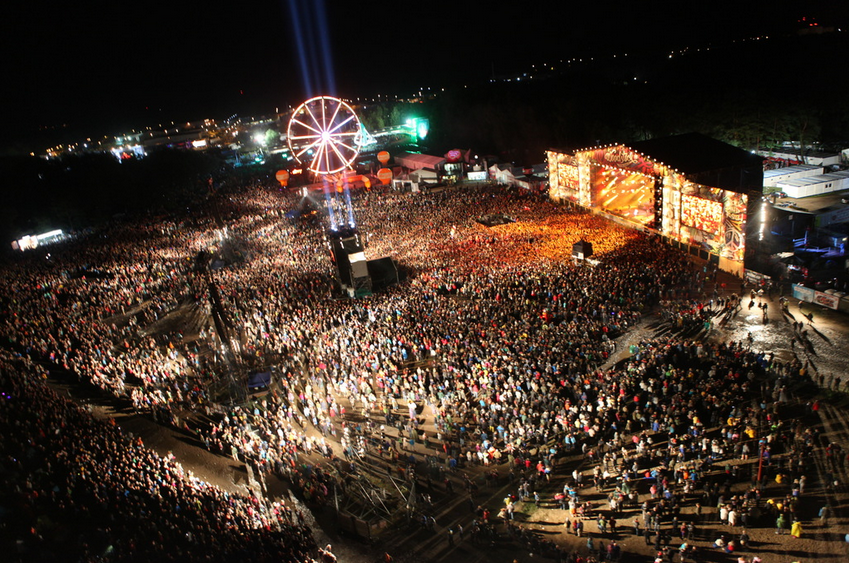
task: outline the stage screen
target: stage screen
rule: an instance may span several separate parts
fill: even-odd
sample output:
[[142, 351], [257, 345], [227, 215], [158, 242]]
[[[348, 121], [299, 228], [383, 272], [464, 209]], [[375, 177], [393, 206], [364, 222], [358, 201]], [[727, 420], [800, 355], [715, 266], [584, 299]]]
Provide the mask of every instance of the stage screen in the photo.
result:
[[642, 225], [649, 225], [654, 219], [654, 181], [646, 175], [617, 168], [598, 167], [593, 171], [592, 184], [592, 200], [595, 206], [600, 207], [610, 213], [621, 216]]
[[569, 200], [574, 202], [578, 202], [579, 184], [579, 172], [575, 157], [571, 155], [549, 151], [548, 155], [550, 196], [557, 200]]
[[681, 221], [683, 225], [692, 227], [713, 235], [718, 235], [721, 231], [723, 219], [723, 207], [721, 202], [713, 201], [707, 199], [685, 194], [681, 195]]

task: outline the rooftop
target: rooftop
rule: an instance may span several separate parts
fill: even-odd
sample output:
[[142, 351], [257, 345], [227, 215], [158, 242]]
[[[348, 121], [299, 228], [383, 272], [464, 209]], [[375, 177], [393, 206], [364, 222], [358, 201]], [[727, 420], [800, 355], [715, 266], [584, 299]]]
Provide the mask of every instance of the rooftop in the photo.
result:
[[831, 173], [815, 175], [813, 176], [789, 180], [778, 182], [777, 187], [788, 186], [801, 187], [842, 180], [849, 178], [849, 171], [839, 171]]
[[764, 178], [770, 178], [777, 177], [799, 173], [810, 172], [814, 174], [822, 173], [823, 167], [820, 166], [801, 164], [787, 167], [773, 169], [764, 171]]
[[685, 174], [697, 174], [716, 170], [732, 168], [745, 168], [762, 166], [763, 158], [750, 152], [698, 133], [688, 133], [679, 135], [636, 142], [627, 146], [648, 156], [652, 159], [663, 163]]

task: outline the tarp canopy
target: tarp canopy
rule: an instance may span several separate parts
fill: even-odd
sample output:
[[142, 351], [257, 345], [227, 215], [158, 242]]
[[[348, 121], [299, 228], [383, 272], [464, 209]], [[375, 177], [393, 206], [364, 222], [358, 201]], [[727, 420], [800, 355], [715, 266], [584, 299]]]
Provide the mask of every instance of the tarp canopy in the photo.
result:
[[367, 261], [363, 260], [358, 261], [351, 261], [351, 268], [352, 274], [354, 278], [361, 278], [368, 277], [369, 274], [368, 271]]
[[265, 372], [261, 372], [255, 373], [249, 375], [247, 384], [249, 389], [255, 389], [267, 387], [270, 385], [271, 379], [271, 374], [270, 370]]
[[409, 169], [414, 170], [425, 169], [436, 170], [445, 164], [447, 159], [441, 157], [405, 152], [394, 157], [395, 162]]

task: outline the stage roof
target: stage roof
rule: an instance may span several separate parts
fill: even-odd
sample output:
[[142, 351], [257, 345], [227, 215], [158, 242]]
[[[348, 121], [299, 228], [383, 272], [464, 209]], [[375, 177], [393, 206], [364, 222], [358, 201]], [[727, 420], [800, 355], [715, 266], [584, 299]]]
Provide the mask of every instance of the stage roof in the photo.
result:
[[655, 161], [659, 161], [680, 171], [685, 174], [698, 173], [727, 168], [736, 167], [762, 166], [763, 158], [747, 151], [698, 133], [689, 133], [680, 135], [636, 142], [626, 145], [631, 148], [644, 154]]
[[763, 191], [763, 164], [764, 158], [723, 142], [698, 133], [685, 134], [631, 143], [628, 147], [645, 155], [652, 160], [666, 164], [682, 173], [694, 182], [737, 192], [744, 193], [750, 190]]

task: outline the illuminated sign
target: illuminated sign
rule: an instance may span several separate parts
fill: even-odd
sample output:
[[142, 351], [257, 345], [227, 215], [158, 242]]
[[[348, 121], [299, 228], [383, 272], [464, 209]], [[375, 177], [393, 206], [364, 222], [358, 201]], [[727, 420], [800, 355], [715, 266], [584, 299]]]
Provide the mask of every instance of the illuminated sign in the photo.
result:
[[33, 236], [34, 235], [27, 235], [16, 241], [13, 241], [11, 248], [22, 251], [35, 249], [42, 245], [49, 244], [63, 240], [65, 236], [62, 230], [59, 229]]
[[621, 145], [591, 150], [591, 158], [594, 162], [603, 166], [607, 166], [619, 168], [652, 176], [660, 176], [664, 175], [666, 171], [664, 166], [649, 159]]
[[462, 161], [463, 157], [462, 151], [458, 149], [452, 149], [446, 153], [445, 157], [448, 163], [456, 163]]
[[547, 155], [549, 175], [549, 190], [552, 197], [556, 200], [563, 200], [578, 201], [578, 193], [580, 184], [579, 173], [579, 169], [576, 158], [572, 155], [552, 151], [548, 151]]
[[429, 132], [429, 120], [425, 118], [408, 118], [405, 123], [406, 127], [412, 130], [412, 134], [416, 136], [420, 141], [426, 138]]

